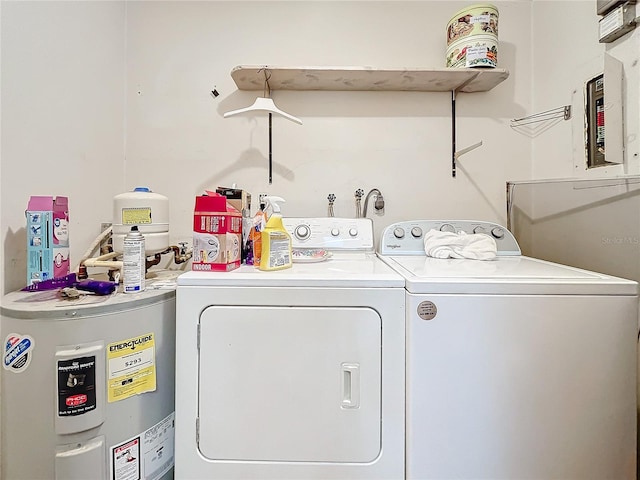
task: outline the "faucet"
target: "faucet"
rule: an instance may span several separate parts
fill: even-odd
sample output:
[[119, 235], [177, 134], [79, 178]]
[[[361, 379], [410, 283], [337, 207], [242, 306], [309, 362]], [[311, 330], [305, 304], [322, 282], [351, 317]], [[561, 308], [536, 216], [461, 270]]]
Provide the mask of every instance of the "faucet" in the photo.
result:
[[359, 188], [355, 192], [356, 217], [356, 218], [360, 218], [362, 217], [361, 204], [361, 200], [364, 194], [363, 190]]
[[371, 195], [376, 194], [374, 205], [375, 210], [380, 213], [378, 214], [383, 214], [384, 207], [385, 205], [383, 196], [380, 190], [375, 188], [369, 191], [365, 198], [364, 206], [363, 211], [363, 217], [366, 217], [367, 213], [367, 209], [369, 198], [370, 200]]

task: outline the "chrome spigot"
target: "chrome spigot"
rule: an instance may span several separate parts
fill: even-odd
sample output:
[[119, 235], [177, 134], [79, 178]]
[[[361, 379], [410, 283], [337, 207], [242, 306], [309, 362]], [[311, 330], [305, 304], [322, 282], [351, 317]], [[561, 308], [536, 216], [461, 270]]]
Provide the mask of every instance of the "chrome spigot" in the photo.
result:
[[376, 195], [374, 203], [374, 207], [377, 214], [382, 215], [384, 212], [384, 208], [385, 204], [383, 196], [380, 190], [376, 188], [369, 191], [365, 199], [363, 212], [363, 216], [366, 217], [367, 213], [367, 208], [370, 197], [374, 194]]
[[357, 189], [354, 194], [355, 196], [356, 214], [356, 218], [361, 218], [362, 216], [361, 200], [365, 192], [361, 189]]
[[329, 202], [328, 207], [328, 216], [330, 217], [334, 217], [334, 203], [336, 198], [335, 194], [331, 193], [332, 194], [329, 194], [327, 198]]

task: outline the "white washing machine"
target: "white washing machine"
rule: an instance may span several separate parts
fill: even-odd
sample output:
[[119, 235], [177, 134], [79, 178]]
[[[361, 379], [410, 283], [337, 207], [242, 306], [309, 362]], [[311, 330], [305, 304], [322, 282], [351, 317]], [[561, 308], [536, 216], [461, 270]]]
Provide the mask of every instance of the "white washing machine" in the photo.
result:
[[285, 220], [285, 227], [292, 233], [294, 248], [325, 249], [333, 255], [299, 255], [309, 263], [295, 263], [291, 269], [267, 272], [246, 265], [230, 272], [189, 272], [178, 277], [176, 355], [176, 479], [222, 478], [227, 479], [400, 479], [404, 477], [404, 374], [405, 370], [404, 279], [375, 255], [372, 224], [369, 219], [298, 218]]
[[[635, 282], [521, 256], [516, 240], [507, 229], [493, 223], [472, 221], [406, 221], [385, 228], [379, 249], [382, 258], [406, 279], [407, 358], [406, 469], [407, 479], [571, 479], [636, 478], [636, 350], [638, 307], [638, 286]], [[431, 229], [447, 231], [483, 232], [495, 237], [499, 256], [493, 261], [430, 258], [424, 254], [423, 234]]]

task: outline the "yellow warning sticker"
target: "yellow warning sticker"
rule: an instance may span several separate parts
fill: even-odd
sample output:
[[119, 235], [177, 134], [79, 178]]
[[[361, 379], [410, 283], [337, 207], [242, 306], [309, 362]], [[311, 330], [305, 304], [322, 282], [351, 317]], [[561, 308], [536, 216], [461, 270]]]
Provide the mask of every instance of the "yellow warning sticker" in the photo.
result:
[[108, 402], [110, 403], [122, 400], [135, 395], [156, 390], [155, 340], [153, 332], [144, 335], [120, 341], [107, 345], [108, 375]]
[[151, 211], [151, 207], [141, 207], [139, 208], [122, 208], [122, 225], [145, 224], [152, 224]]

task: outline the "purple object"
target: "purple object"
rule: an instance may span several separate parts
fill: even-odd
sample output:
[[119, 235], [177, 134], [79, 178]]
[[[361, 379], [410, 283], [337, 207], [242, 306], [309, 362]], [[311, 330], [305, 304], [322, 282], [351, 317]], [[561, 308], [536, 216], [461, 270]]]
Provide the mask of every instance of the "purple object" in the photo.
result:
[[88, 280], [87, 280], [76, 283], [74, 286], [76, 289], [86, 291], [92, 292], [98, 295], [108, 295], [114, 292], [118, 285], [116, 282], [102, 281]]
[[77, 282], [77, 278], [75, 273], [71, 273], [63, 277], [59, 277], [34, 283], [22, 289], [22, 291], [35, 291], [52, 290], [60, 288], [70, 287], [74, 286]]
[[75, 272], [68, 275], [32, 284], [22, 289], [22, 291], [28, 291], [33, 292], [47, 290], [52, 290], [69, 287], [74, 287], [79, 290], [91, 292], [100, 295], [108, 295], [114, 292], [118, 286], [117, 282], [90, 280], [78, 281]]

